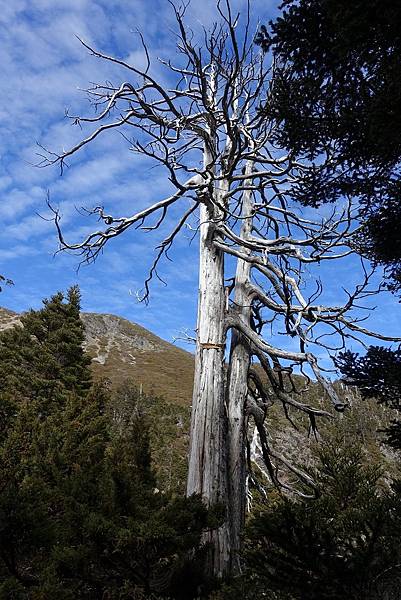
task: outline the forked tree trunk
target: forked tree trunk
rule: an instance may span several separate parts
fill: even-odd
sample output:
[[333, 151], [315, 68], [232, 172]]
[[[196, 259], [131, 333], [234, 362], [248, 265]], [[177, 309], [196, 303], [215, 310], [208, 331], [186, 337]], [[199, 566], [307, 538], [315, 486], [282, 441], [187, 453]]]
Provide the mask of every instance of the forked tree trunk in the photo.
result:
[[[208, 506], [220, 503], [225, 504], [228, 518], [227, 496], [227, 455], [226, 450], [227, 420], [225, 408], [225, 376], [224, 365], [225, 343], [225, 301], [224, 278], [224, 254], [213, 246], [214, 226], [206, 206], [202, 204], [200, 211], [200, 264], [197, 344], [195, 360], [195, 372], [190, 439], [189, 470], [187, 486], [187, 494], [200, 494]], [[230, 546], [229, 523], [227, 518], [220, 528], [205, 534], [205, 541], [211, 542], [207, 570], [212, 575], [220, 577], [230, 572]]]

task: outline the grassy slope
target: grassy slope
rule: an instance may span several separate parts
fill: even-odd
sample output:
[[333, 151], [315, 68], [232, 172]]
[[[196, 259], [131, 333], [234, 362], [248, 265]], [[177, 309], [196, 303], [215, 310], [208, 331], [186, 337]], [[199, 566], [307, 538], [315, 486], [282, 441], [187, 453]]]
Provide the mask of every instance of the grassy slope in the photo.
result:
[[[83, 315], [87, 334], [87, 350], [93, 358], [92, 367], [95, 378], [109, 378], [114, 388], [129, 380], [157, 398], [147, 406], [152, 422], [151, 441], [154, 464], [162, 489], [182, 490], [185, 484], [186, 464], [194, 363], [193, 355], [163, 340], [140, 326], [119, 317], [89, 313]], [[310, 433], [308, 420], [294, 410], [290, 414], [296, 428], [286, 419], [281, 406], [277, 403], [269, 409], [266, 423], [271, 443], [280, 452], [299, 465], [309, 465], [311, 448], [320, 439], [333, 438], [335, 431], [349, 441], [362, 441], [367, 455], [372, 461], [383, 460], [389, 470], [394, 470], [396, 463], [394, 455], [380, 444], [382, 436], [378, 431], [395, 418], [394, 412], [370, 402], [362, 402], [355, 396], [344, 415], [334, 414], [333, 420], [319, 419], [317, 439]], [[322, 406], [330, 410], [330, 406], [318, 386], [313, 384], [306, 400], [315, 406]], [[18, 323], [18, 314], [0, 308], [0, 329]]]

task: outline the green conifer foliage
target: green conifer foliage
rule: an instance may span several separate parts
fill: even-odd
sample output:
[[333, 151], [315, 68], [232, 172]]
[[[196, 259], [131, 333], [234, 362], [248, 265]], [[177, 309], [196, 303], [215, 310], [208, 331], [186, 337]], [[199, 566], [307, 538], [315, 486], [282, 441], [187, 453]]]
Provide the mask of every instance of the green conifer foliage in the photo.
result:
[[318, 484], [320, 495], [317, 500], [303, 501], [283, 497], [277, 498], [263, 511], [251, 520], [248, 532], [247, 547], [249, 576], [258, 589], [272, 589], [281, 597], [293, 600], [376, 600], [384, 598], [395, 600], [401, 575], [399, 541], [401, 526], [399, 517], [400, 495], [383, 481], [380, 466], [366, 464], [361, 448], [355, 442], [348, 444], [342, 439], [332, 439], [317, 450], [317, 461], [313, 476]]
[[[278, 125], [272, 133], [278, 144], [314, 162], [302, 185], [293, 187], [293, 197], [308, 205], [341, 200], [344, 196], [358, 198], [363, 229], [355, 237], [355, 245], [360, 253], [384, 268], [392, 291], [401, 292], [400, 213], [401, 121], [401, 81], [399, 75], [401, 64], [401, 4], [392, 0], [284, 0], [281, 5], [282, 13], [267, 27], [261, 26], [255, 40], [263, 49], [274, 53], [276, 70], [270, 99], [263, 108], [268, 116], [277, 119]], [[330, 161], [322, 168], [323, 156], [330, 156]]]
[[[27, 587], [38, 585], [38, 573], [43, 565], [43, 555], [55, 542], [62, 509], [60, 503], [60, 482], [65, 480], [67, 468], [71, 470], [71, 458], [64, 451], [74, 426], [67, 418], [69, 411], [82, 409], [84, 400], [91, 385], [90, 360], [84, 353], [82, 346], [84, 331], [79, 317], [80, 297], [78, 288], [70, 288], [66, 298], [60, 293], [44, 302], [44, 309], [32, 311], [22, 317], [23, 327], [18, 327], [2, 332], [0, 336], [0, 411], [1, 417], [0, 444], [0, 470], [2, 474], [0, 492], [0, 555], [5, 567], [4, 572], [5, 586], [9, 585], [7, 574]], [[91, 455], [85, 448], [86, 459]]]
[[171, 498], [159, 491], [151, 466], [149, 443], [149, 415], [140, 406], [150, 402], [134, 388], [122, 389], [113, 397], [106, 382], [91, 386], [90, 360], [83, 351], [84, 330], [79, 315], [80, 296], [77, 288], [71, 288], [66, 297], [60, 293], [45, 301], [42, 310], [31, 311], [22, 318], [23, 326], [0, 333], [0, 473], [0, 599], [65, 600], [76, 599], [173, 598], [185, 600], [195, 597], [200, 584], [204, 551], [201, 540], [203, 529], [217, 525], [216, 516], [206, 509], [199, 498]]
[[[84, 352], [82, 346], [84, 339], [84, 326], [79, 317], [80, 305], [80, 293], [78, 287], [72, 287], [68, 292], [65, 302], [63, 293], [58, 293], [48, 300], [44, 300], [44, 308], [39, 311], [30, 311], [22, 317], [25, 336], [29, 335], [32, 343], [31, 351], [25, 355], [29, 365], [34, 368], [35, 372], [40, 379], [38, 383], [40, 387], [52, 389], [56, 382], [68, 391], [72, 391], [80, 395], [85, 395], [91, 386], [90, 359]], [[29, 349], [25, 348], [25, 353]]]
[[82, 396], [89, 390], [91, 383], [91, 374], [89, 369], [90, 359], [83, 351], [84, 329], [79, 317], [80, 297], [79, 290], [75, 286], [69, 290], [65, 303], [63, 294], [59, 293], [44, 302], [44, 308], [38, 311], [31, 310], [20, 318], [24, 327], [17, 327], [1, 332], [0, 339], [0, 433], [8, 424], [7, 415], [12, 415], [16, 405], [29, 400], [31, 410], [35, 410], [33, 402], [36, 406], [37, 414], [43, 417], [51, 408], [51, 403], [65, 398], [71, 391]]
[[[361, 394], [362, 398], [369, 400], [373, 399], [380, 403], [393, 408], [399, 413], [401, 409], [401, 349], [395, 350], [389, 348], [374, 346], [369, 346], [364, 357], [350, 351], [340, 352], [334, 362], [348, 385], [356, 386]], [[398, 450], [401, 450], [401, 420], [393, 420], [391, 426], [384, 430], [387, 435], [387, 444]]]

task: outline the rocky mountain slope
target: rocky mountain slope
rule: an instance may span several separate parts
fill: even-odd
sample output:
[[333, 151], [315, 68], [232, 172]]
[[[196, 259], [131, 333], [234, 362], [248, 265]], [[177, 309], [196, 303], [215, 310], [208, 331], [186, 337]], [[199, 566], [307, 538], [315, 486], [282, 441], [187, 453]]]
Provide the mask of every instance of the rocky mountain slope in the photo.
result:
[[[163, 340], [144, 328], [123, 318], [108, 314], [82, 313], [81, 317], [85, 325], [86, 337], [85, 347], [92, 358], [92, 368], [95, 378], [107, 377], [115, 387], [129, 378], [146, 392], [152, 392], [156, 395], [163, 395], [168, 401], [180, 404], [190, 405], [191, 401], [193, 374], [193, 355]], [[0, 330], [20, 324], [19, 315], [5, 308], [0, 308]]]
[[[92, 358], [92, 368], [95, 379], [107, 377], [115, 388], [128, 379], [145, 392], [159, 397], [148, 408], [152, 423], [151, 436], [152, 456], [160, 484], [165, 489], [183, 490], [185, 479], [194, 361], [193, 355], [161, 339], [142, 327], [123, 318], [109, 314], [83, 313], [81, 317], [85, 325], [86, 335], [85, 347]], [[333, 419], [320, 421], [317, 435], [310, 434], [308, 421], [296, 411], [290, 411], [291, 423], [285, 417], [281, 406], [274, 404], [269, 411], [266, 423], [271, 445], [295, 464], [310, 466], [311, 449], [320, 439], [340, 437], [348, 443], [362, 442], [369, 460], [382, 462], [391, 471], [397, 468], [398, 460], [392, 451], [381, 444], [380, 430], [395, 418], [394, 412], [373, 402], [363, 402], [356, 396], [338, 387], [340, 395], [346, 394], [350, 405], [344, 415], [335, 414]], [[19, 314], [0, 307], [0, 330], [20, 324]], [[308, 394], [308, 403], [331, 409], [319, 386], [313, 385]]]
[[[92, 359], [92, 370], [95, 379], [108, 378], [115, 389], [129, 381], [144, 392], [142, 402], [147, 404], [143, 407], [148, 414], [151, 425], [150, 440], [153, 466], [161, 489], [182, 492], [185, 488], [189, 434], [190, 411], [194, 365], [193, 355], [165, 341], [142, 327], [123, 318], [109, 314], [82, 313], [81, 317], [85, 325], [86, 338], [85, 346]], [[21, 324], [20, 317], [17, 313], [0, 307], [0, 331]]]
[[0, 330], [7, 329], [16, 325], [22, 324], [21, 323], [19, 318], [19, 314], [7, 309], [0, 307]]

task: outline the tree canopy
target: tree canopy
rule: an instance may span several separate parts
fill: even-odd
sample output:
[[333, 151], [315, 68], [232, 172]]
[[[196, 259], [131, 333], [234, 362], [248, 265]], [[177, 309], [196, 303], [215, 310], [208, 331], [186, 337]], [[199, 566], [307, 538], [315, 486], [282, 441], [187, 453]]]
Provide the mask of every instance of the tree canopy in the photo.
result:
[[[309, 156], [316, 161], [310, 172], [310, 184], [302, 189], [294, 190], [299, 199], [306, 204], [336, 200], [343, 196], [356, 196], [361, 204], [361, 219], [363, 227], [355, 242], [360, 251], [376, 263], [385, 266], [391, 289], [399, 289], [401, 261], [399, 238], [400, 208], [400, 189], [399, 185], [401, 150], [401, 85], [399, 75], [401, 64], [401, 6], [390, 0], [373, 0], [350, 2], [343, 0], [286, 0], [281, 6], [284, 12], [271, 24], [269, 29], [262, 27], [256, 38], [257, 43], [274, 54], [277, 67], [276, 81], [271, 101], [261, 108], [267, 115], [274, 114], [281, 124], [276, 134], [277, 143], [293, 150], [296, 154]], [[328, 168], [321, 166], [321, 157], [328, 154], [332, 157]], [[316, 189], [318, 194], [310, 195]]]

